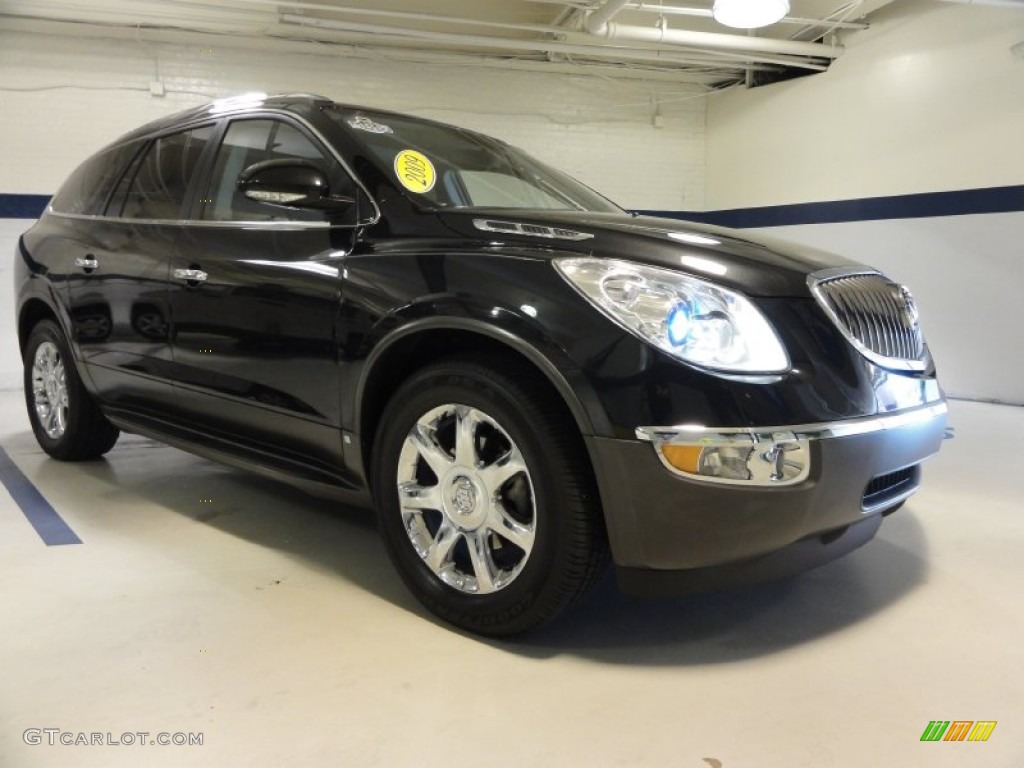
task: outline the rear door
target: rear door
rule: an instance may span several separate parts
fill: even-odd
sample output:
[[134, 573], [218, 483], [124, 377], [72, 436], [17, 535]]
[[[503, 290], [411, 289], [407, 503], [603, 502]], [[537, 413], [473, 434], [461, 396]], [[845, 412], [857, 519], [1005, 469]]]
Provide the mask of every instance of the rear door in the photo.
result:
[[76, 245], [72, 270], [67, 278], [72, 331], [89, 374], [101, 397], [111, 406], [161, 416], [173, 411], [173, 392], [168, 379], [170, 356], [168, 288], [167, 281], [171, 258], [182, 229], [183, 212], [191, 203], [191, 186], [215, 129], [212, 123], [160, 136], [134, 148], [134, 158], [106, 203], [104, 215], [84, 221], [79, 230], [88, 235]]
[[302, 465], [336, 473], [341, 463], [337, 329], [342, 278], [341, 259], [352, 246], [353, 229], [333, 227], [325, 212], [300, 211], [250, 200], [237, 191], [238, 174], [255, 163], [271, 159], [299, 158], [317, 163], [328, 173], [332, 194], [354, 194], [354, 183], [325, 147], [300, 124], [280, 116], [238, 117], [229, 123], [216, 154], [209, 184], [198, 206], [198, 217], [179, 240], [171, 268], [169, 299], [172, 319], [173, 376], [179, 403], [188, 419], [219, 437]]

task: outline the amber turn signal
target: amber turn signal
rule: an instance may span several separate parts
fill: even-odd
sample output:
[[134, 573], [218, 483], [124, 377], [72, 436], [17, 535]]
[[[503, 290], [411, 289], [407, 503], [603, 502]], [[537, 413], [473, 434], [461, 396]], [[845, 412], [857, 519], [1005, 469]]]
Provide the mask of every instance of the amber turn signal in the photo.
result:
[[661, 449], [667, 462], [673, 467], [681, 471], [691, 474], [698, 474], [699, 461], [703, 447], [698, 445], [662, 444]]

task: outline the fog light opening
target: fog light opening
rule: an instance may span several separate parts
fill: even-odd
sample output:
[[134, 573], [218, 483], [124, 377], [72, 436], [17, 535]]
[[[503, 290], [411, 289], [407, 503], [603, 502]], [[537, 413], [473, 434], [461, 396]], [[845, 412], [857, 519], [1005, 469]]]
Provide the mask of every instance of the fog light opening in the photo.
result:
[[664, 465], [675, 472], [697, 479], [728, 484], [770, 486], [785, 486], [799, 483], [808, 479], [810, 467], [810, 441], [787, 432], [777, 431], [768, 433], [718, 433], [693, 436], [693, 441], [656, 441], [655, 446]]
[[747, 465], [753, 448], [749, 446], [735, 446], [723, 445], [721, 446], [708, 446], [703, 449], [699, 466], [699, 474], [711, 477], [734, 480], [751, 480], [751, 474]]
[[692, 475], [699, 475], [704, 477], [743, 481], [751, 479], [752, 475], [748, 467], [748, 462], [754, 449], [749, 445], [707, 445], [663, 444], [660, 449], [668, 464], [679, 471]]

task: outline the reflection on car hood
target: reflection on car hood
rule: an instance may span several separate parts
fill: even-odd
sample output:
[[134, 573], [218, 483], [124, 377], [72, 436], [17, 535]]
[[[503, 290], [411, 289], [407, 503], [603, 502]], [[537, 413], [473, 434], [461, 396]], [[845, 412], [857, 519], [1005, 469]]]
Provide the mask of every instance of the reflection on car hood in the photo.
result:
[[[552, 256], [573, 252], [594, 256], [620, 258], [679, 270], [697, 277], [704, 277], [754, 296], [809, 296], [806, 275], [818, 270], [856, 263], [813, 248], [762, 236], [751, 237], [741, 231], [672, 219], [618, 214], [560, 211], [556, 212], [501, 209], [475, 209], [440, 213], [444, 223], [464, 236], [510, 245], [545, 245]], [[554, 237], [499, 229], [486, 224], [487, 232], [477, 224], [480, 220], [497, 224], [526, 224], [567, 230], [587, 236], [572, 240], [567, 233]]]

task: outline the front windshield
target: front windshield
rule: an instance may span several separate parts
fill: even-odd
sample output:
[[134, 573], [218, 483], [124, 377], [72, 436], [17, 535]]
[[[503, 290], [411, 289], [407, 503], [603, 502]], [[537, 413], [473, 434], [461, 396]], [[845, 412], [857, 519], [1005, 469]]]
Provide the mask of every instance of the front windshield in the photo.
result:
[[343, 107], [327, 109], [328, 114], [346, 129], [368, 152], [378, 166], [416, 199], [433, 208], [494, 208], [620, 212], [620, 208], [574, 179], [535, 160], [524, 153], [497, 140], [466, 130], [398, 115]]

